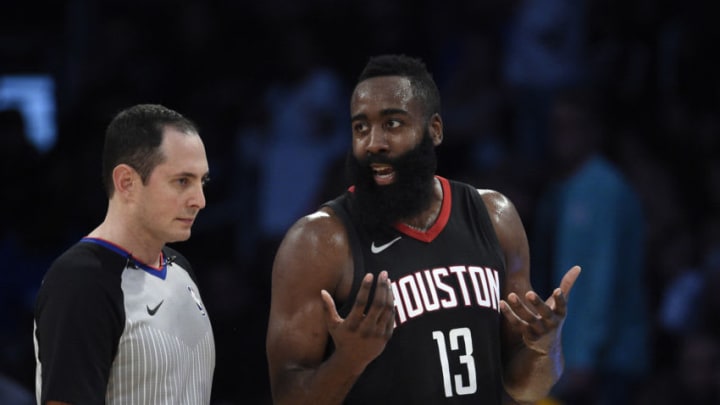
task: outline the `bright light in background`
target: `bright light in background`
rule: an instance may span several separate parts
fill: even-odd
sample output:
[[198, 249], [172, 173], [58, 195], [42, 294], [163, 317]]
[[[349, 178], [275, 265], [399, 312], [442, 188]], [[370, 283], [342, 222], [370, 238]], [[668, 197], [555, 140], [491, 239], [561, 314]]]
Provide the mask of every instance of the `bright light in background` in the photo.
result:
[[16, 109], [21, 113], [28, 137], [32, 144], [42, 153], [49, 151], [55, 145], [57, 137], [56, 112], [55, 93], [54, 95], [55, 84], [53, 78], [47, 75], [8, 75], [0, 77], [0, 110]]

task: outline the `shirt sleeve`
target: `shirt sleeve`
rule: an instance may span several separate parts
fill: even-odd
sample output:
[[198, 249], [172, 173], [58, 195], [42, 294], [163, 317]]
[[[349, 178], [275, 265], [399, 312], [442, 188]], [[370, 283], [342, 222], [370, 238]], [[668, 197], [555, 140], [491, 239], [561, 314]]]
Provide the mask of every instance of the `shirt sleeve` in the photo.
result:
[[65, 255], [53, 264], [46, 275], [38, 295], [35, 312], [38, 369], [40, 378], [38, 382], [41, 391], [40, 400], [43, 405], [48, 399], [78, 404], [103, 404], [111, 368], [125, 320], [120, 285], [120, 269], [115, 272], [102, 265], [100, 260], [89, 255]]

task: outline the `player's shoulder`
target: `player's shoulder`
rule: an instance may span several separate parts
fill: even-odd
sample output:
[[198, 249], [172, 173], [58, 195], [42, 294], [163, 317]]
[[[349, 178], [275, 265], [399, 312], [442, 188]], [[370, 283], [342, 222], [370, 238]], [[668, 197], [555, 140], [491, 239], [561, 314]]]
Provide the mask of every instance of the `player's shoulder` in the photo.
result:
[[316, 263], [312, 266], [317, 270], [317, 263], [325, 263], [337, 267], [346, 260], [349, 255], [348, 251], [349, 247], [348, 234], [343, 222], [333, 210], [327, 207], [322, 207], [316, 211], [300, 218], [288, 230], [279, 247], [276, 257], [276, 263], [291, 263], [295, 266], [299, 263]]
[[476, 190], [486, 204], [490, 206], [494, 206], [511, 205], [512, 203], [506, 195], [499, 191], [493, 189], [489, 189], [477, 188]]
[[506, 196], [497, 190], [493, 189], [485, 188], [480, 188], [474, 185], [469, 182], [456, 180], [452, 179], [447, 179], [450, 185], [456, 190], [461, 190], [468, 193], [480, 195], [486, 203], [495, 203], [509, 201]]
[[455, 190], [461, 190], [461, 192], [480, 196], [485, 205], [489, 211], [493, 211], [510, 207], [512, 208], [513, 205], [509, 198], [501, 192], [497, 190], [488, 188], [480, 188], [468, 182], [449, 179], [449, 183], [453, 186]]
[[330, 236], [335, 234], [344, 232], [344, 225], [339, 215], [329, 206], [323, 206], [317, 210], [298, 219], [292, 226], [287, 234], [297, 233], [301, 235], [305, 238], [315, 236], [319, 237], [324, 236]]
[[518, 214], [516, 206], [510, 198], [505, 194], [499, 191], [490, 189], [477, 189], [483, 199], [488, 209], [491, 213], [495, 213], [502, 216], [517, 216]]
[[497, 226], [502, 224], [509, 220], [515, 221], [518, 216], [518, 212], [513, 202], [502, 192], [495, 189], [485, 188], [477, 188], [473, 186], [469, 186], [473, 188], [472, 192], [477, 193], [481, 198], [493, 224]]

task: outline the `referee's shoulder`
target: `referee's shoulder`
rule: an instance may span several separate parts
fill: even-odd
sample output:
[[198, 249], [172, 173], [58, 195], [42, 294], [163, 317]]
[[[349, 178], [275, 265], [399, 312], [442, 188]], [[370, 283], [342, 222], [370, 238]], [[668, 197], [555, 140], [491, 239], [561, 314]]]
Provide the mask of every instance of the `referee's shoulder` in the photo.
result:
[[77, 282], [87, 279], [95, 279], [100, 274], [114, 273], [119, 274], [124, 266], [124, 259], [115, 253], [94, 244], [78, 242], [71, 246], [57, 257], [52, 263], [45, 275], [44, 280], [58, 278], [73, 280]]

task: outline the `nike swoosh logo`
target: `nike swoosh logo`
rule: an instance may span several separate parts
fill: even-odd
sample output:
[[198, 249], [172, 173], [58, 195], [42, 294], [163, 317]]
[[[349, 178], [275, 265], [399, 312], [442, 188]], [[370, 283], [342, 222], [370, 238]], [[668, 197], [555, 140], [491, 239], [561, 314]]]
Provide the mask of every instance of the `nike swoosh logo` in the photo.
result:
[[162, 304], [163, 304], [164, 300], [163, 300], [155, 306], [155, 307], [151, 309], [150, 307], [146, 305], [146, 307], [147, 311], [150, 316], [154, 316], [157, 311]]
[[376, 254], [380, 253], [388, 248], [396, 242], [402, 238], [399, 236], [394, 239], [382, 245], [378, 246], [376, 246], [374, 241], [372, 242], [371, 247], [371, 252], [375, 254]]

